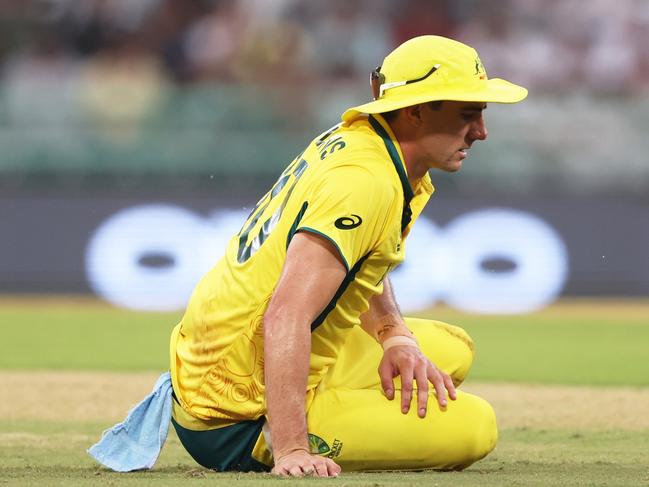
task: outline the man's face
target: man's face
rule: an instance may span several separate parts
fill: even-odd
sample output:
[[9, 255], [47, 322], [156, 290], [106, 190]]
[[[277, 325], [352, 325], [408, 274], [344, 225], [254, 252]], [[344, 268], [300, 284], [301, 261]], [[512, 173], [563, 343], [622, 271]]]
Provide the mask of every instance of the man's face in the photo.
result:
[[467, 151], [476, 140], [485, 140], [488, 135], [482, 112], [486, 109], [486, 103], [472, 102], [444, 101], [438, 109], [431, 108], [430, 104], [421, 105], [421, 123], [417, 136], [418, 158], [420, 163], [428, 167], [448, 172], [455, 172], [461, 168], [463, 159], [467, 158]]

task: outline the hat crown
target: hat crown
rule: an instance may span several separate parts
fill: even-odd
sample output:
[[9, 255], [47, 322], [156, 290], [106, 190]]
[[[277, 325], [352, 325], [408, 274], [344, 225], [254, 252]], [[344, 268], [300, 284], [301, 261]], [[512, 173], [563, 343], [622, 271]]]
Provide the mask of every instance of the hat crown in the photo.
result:
[[476, 50], [458, 41], [434, 35], [426, 35], [413, 38], [400, 45], [385, 58], [380, 71], [385, 77], [385, 83], [393, 83], [417, 79], [423, 77], [435, 64], [440, 66], [436, 72], [422, 80], [415, 83], [397, 87], [385, 91], [384, 97], [396, 96], [400, 92], [421, 91], [426, 86], [436, 85], [473, 87], [487, 81], [488, 77], [485, 69]]
[[485, 69], [476, 50], [460, 42], [439, 36], [425, 35], [408, 40], [387, 55], [381, 67], [370, 74], [370, 86], [374, 100], [348, 109], [342, 114], [342, 119], [346, 122], [363, 113], [370, 114], [388, 112], [408, 106], [440, 100], [494, 103], [516, 103], [527, 97], [527, 89], [499, 78], [488, 79]]

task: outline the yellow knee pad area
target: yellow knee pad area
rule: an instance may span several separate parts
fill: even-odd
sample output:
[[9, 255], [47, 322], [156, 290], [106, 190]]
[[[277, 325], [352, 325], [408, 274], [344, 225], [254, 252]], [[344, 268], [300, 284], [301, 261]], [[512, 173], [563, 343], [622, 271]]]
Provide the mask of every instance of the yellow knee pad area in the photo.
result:
[[486, 455], [495, 447], [498, 435], [495, 415], [490, 405], [479, 397], [459, 392], [457, 401], [451, 401], [445, 410], [440, 409], [434, 395], [430, 394], [428, 415], [422, 419], [417, 416], [415, 406], [406, 416], [400, 412], [400, 394], [392, 401], [388, 400], [377, 390], [328, 389], [315, 397], [308, 412], [308, 425], [312, 440], [319, 445], [321, 454], [331, 457], [347, 471], [360, 470], [410, 469], [430, 468], [444, 470], [465, 468]]
[[[474, 345], [470, 337], [462, 328], [437, 321], [413, 318], [405, 318], [405, 323], [415, 335], [423, 352], [436, 366], [450, 375], [456, 385], [461, 384], [469, 372], [474, 356]], [[383, 352], [381, 346], [371, 337], [359, 327], [355, 327], [350, 333], [334, 365], [323, 381], [323, 388], [372, 389], [380, 389], [381, 387], [377, 371]], [[397, 378], [396, 387], [400, 387]]]
[[424, 354], [439, 368], [443, 370], [451, 376], [456, 386], [464, 381], [474, 360], [475, 350], [474, 342], [465, 330], [459, 327], [439, 321], [405, 317], [405, 322], [408, 327], [415, 335]]

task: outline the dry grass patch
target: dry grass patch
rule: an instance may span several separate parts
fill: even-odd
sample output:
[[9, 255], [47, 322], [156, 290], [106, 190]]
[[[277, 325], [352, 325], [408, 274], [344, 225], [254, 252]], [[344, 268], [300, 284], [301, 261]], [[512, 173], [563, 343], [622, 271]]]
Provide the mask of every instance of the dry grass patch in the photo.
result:
[[480, 384], [468, 384], [464, 389], [488, 400], [496, 411], [501, 428], [565, 429], [590, 430], [621, 430], [634, 431], [649, 430], [649, 388], [566, 386], [514, 384]]
[[[632, 431], [649, 430], [649, 388], [564, 386], [475, 383], [466, 385], [463, 389], [487, 399], [494, 407], [498, 416], [501, 429], [514, 428], [608, 430], [618, 429]], [[130, 408], [144, 397], [154, 386], [158, 373], [118, 373], [51, 371], [0, 371], [0, 376], [6, 400], [0, 402], [0, 417], [9, 420], [63, 421], [86, 422], [116, 422], [122, 420]]]

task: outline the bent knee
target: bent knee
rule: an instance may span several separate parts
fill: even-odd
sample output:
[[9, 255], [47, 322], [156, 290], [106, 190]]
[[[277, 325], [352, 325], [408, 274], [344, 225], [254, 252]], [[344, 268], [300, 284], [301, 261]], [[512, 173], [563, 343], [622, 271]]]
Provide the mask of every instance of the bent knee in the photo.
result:
[[406, 323], [416, 336], [425, 355], [429, 357], [436, 365], [450, 375], [456, 387], [464, 381], [473, 363], [475, 352], [474, 342], [468, 333], [460, 327], [439, 321], [413, 318], [405, 318]]
[[437, 321], [433, 321], [434, 325], [441, 328], [455, 340], [456, 346], [456, 365], [454, 369], [450, 374], [453, 381], [456, 386], [460, 385], [466, 378], [472, 365], [475, 355], [475, 346], [473, 341], [469, 334], [461, 327]]
[[456, 467], [458, 469], [463, 469], [468, 467], [472, 464], [488, 455], [495, 448], [498, 438], [498, 431], [495, 413], [491, 405], [483, 399], [475, 396], [470, 396], [472, 413], [469, 420], [466, 422], [470, 424], [470, 432], [465, 438], [464, 453], [463, 457]]

